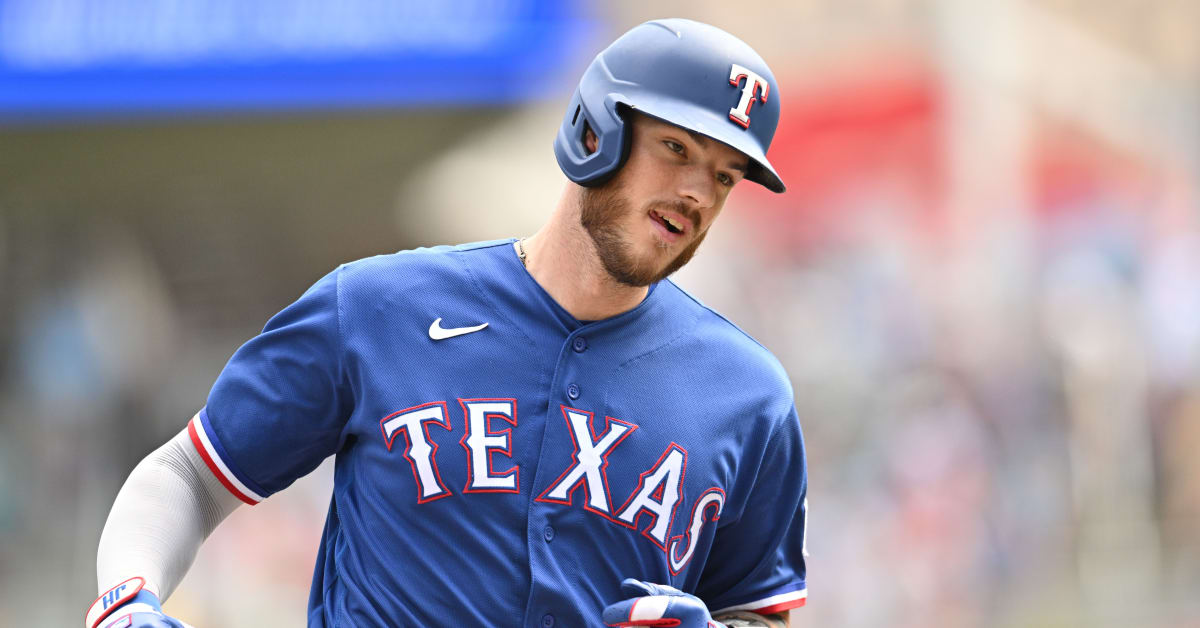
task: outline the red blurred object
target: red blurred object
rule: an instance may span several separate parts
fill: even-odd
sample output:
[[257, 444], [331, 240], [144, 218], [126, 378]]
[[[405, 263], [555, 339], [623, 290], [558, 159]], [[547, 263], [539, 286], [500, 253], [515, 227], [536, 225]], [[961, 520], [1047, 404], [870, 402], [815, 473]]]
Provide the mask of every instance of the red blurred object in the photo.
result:
[[781, 85], [800, 85], [784, 93], [783, 112], [770, 157], [789, 189], [785, 195], [774, 195], [754, 188], [742, 198], [754, 209], [746, 212], [748, 221], [756, 226], [762, 241], [775, 252], [786, 256], [803, 256], [805, 252], [839, 238], [842, 226], [863, 210], [904, 212], [917, 230], [937, 230], [944, 184], [942, 125], [939, 84], [935, 74], [922, 63], [902, 55], [882, 55], [859, 69], [831, 80], [812, 82], [782, 80]]
[[1095, 211], [1098, 203], [1107, 199], [1106, 207], [1140, 208], [1154, 205], [1147, 200], [1154, 194], [1153, 173], [1144, 160], [1117, 147], [1067, 121], [1054, 118], [1042, 118], [1035, 123], [1029, 168], [1031, 188], [1034, 192], [1034, 208], [1040, 218], [1046, 220], [1081, 211]]

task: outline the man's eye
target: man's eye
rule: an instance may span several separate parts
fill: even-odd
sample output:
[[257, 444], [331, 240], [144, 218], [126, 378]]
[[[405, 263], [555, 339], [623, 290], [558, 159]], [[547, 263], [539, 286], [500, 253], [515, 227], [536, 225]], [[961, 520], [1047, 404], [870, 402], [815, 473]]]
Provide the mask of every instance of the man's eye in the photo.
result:
[[670, 150], [677, 153], [682, 153], [684, 149], [682, 145], [676, 142], [669, 140], [665, 140], [664, 143], [668, 148]]
[[717, 178], [719, 182], [723, 185], [728, 186], [732, 186], [734, 182], [732, 177], [725, 173], [719, 173]]

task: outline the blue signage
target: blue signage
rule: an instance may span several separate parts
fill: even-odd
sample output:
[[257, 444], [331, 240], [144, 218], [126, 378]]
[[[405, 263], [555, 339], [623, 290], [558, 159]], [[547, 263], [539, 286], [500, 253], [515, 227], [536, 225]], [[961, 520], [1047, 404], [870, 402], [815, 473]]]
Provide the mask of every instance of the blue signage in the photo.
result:
[[0, 122], [120, 115], [159, 115], [183, 112], [461, 105], [519, 102], [555, 95], [569, 82], [563, 71], [583, 67], [585, 51], [595, 46], [596, 23], [588, 16], [583, 0], [97, 0], [0, 0]]

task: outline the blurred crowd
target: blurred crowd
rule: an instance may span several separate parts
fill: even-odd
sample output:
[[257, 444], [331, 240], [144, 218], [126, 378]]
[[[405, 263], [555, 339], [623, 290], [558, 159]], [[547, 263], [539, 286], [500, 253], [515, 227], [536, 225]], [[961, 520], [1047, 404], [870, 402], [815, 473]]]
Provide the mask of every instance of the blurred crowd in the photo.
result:
[[[714, 7], [667, 3], [661, 10], [713, 21], [759, 46], [780, 79], [785, 111], [770, 155], [790, 189], [782, 197], [739, 187], [697, 258], [676, 280], [757, 338], [782, 360], [794, 383], [810, 461], [809, 603], [794, 613], [793, 626], [1200, 626], [1200, 419], [1200, 8], [1190, 2], [945, 2], [779, 2], [766, 11], [731, 17]], [[536, 228], [562, 183], [549, 153], [561, 102], [515, 107], [0, 128], [0, 615], [40, 627], [76, 623], [94, 594], [94, 552], [108, 506], [132, 465], [185, 425], [231, 352], [315, 279], [342, 261], [413, 246], [523, 235]], [[324, 468], [252, 510], [244, 507], [217, 531], [168, 607], [195, 625], [300, 626], [331, 480]], [[620, 2], [603, 15], [613, 33], [658, 13]]]

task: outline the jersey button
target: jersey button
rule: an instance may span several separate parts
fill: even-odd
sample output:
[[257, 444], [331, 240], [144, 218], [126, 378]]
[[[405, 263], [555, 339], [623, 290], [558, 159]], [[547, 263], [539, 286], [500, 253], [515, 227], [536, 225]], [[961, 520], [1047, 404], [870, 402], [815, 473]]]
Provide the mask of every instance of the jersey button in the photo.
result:
[[554, 616], [550, 614], [547, 614], [542, 617], [541, 626], [544, 628], [551, 628], [555, 625], [555, 620]]
[[571, 400], [575, 400], [579, 398], [580, 394], [580, 388], [577, 384], [571, 383], [567, 388], [567, 395]]
[[587, 347], [587, 342], [585, 338], [581, 336], [578, 336], [573, 339], [572, 346], [575, 352], [580, 353], [586, 351]]
[[555, 531], [553, 527], [547, 524], [544, 529], [544, 537], [547, 542], [549, 542], [553, 540], [555, 536]]

